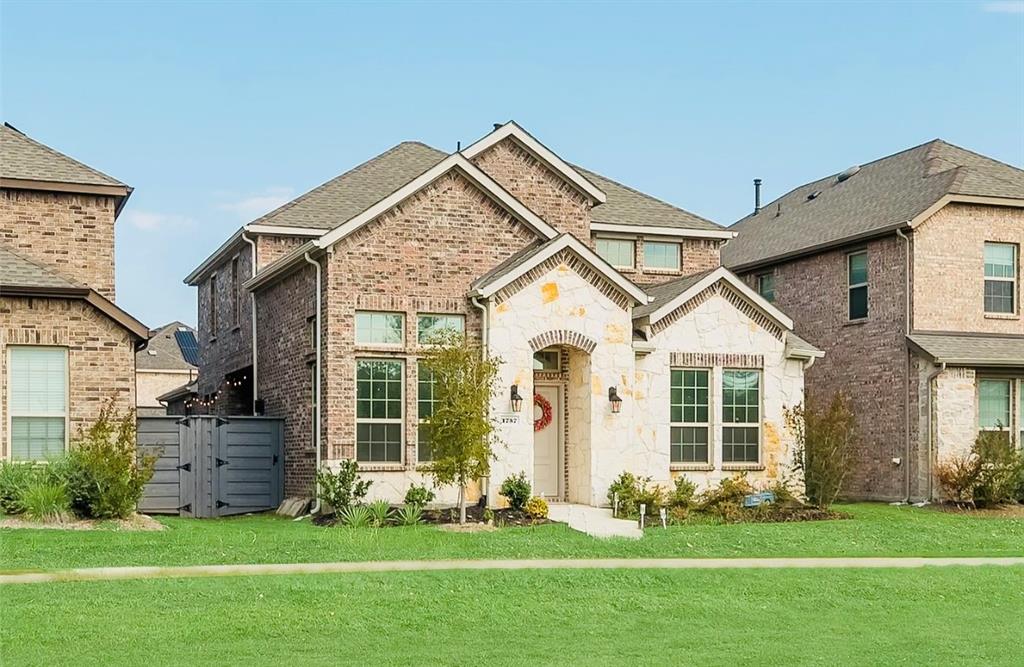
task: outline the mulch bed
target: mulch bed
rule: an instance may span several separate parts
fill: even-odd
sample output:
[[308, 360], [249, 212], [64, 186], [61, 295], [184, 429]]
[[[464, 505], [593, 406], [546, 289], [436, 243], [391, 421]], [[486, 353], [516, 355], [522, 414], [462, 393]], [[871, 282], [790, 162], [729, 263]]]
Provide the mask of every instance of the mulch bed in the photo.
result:
[[79, 530], [111, 529], [119, 531], [156, 531], [165, 530], [165, 526], [149, 516], [140, 514], [134, 514], [129, 519], [97, 520], [70, 518], [62, 521], [38, 522], [17, 516], [3, 517], [0, 521], [0, 528], [25, 529], [38, 529]]
[[[707, 511], [691, 510], [686, 519], [673, 521], [670, 514], [669, 524], [680, 525], [710, 523], [726, 523], [730, 524], [751, 523], [783, 523], [851, 519], [851, 515], [841, 512], [821, 509], [794, 501], [789, 501], [763, 505], [755, 508], [735, 508], [731, 511]], [[660, 517], [648, 517], [646, 526], [660, 526]]]
[[[524, 512], [506, 508], [493, 510], [494, 518], [494, 525], [498, 527], [509, 526], [531, 526], [555, 523], [549, 519], [533, 519]], [[436, 509], [423, 509], [422, 523], [429, 525], [446, 525], [459, 524], [459, 507]], [[484, 509], [477, 505], [467, 507], [467, 524], [486, 524], [483, 517]], [[314, 525], [323, 526], [339, 525], [335, 513], [318, 515], [312, 519]]]
[[924, 506], [925, 508], [940, 512], [973, 516], [984, 518], [1024, 518], [1024, 505], [1020, 504], [1010, 504], [978, 508], [968, 505], [952, 503], [937, 503]]

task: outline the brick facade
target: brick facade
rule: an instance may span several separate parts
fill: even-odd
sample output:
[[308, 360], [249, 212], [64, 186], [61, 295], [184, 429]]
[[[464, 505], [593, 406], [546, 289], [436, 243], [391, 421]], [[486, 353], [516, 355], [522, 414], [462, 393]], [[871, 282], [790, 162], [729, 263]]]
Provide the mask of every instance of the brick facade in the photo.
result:
[[36, 262], [78, 284], [90, 287], [113, 302], [115, 296], [114, 273], [114, 248], [115, 198], [108, 196], [3, 189], [0, 193], [3, 199], [0, 208], [0, 242], [21, 256]]
[[[679, 243], [680, 247], [680, 267], [679, 271], [645, 267], [643, 243], [647, 237], [641, 236], [633, 237], [619, 234], [616, 238], [628, 238], [634, 241], [634, 267], [618, 269], [621, 273], [637, 284], [644, 286], [667, 282], [677, 278], [717, 268], [721, 265], [720, 253], [721, 240], [711, 239], [653, 237], [653, 241]], [[595, 238], [605, 236], [596, 233]]]

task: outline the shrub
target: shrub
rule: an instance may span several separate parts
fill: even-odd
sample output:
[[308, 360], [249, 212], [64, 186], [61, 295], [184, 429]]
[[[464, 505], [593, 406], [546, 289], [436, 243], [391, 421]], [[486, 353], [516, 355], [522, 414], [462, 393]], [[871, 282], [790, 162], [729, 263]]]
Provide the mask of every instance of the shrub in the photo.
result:
[[684, 476], [678, 476], [674, 482], [674, 489], [666, 496], [666, 505], [671, 509], [680, 508], [688, 509], [695, 504], [696, 484], [692, 482]]
[[856, 444], [856, 422], [847, 397], [841, 393], [836, 393], [827, 407], [799, 406], [784, 411], [786, 425], [795, 434], [794, 470], [803, 476], [807, 498], [820, 509], [827, 510], [840, 495]]
[[[67, 459], [67, 489], [73, 510], [81, 516], [89, 518], [127, 518], [135, 511], [145, 485], [153, 475], [156, 456], [150, 455], [139, 457], [136, 451], [136, 427], [134, 410], [118, 415], [111, 399], [101, 410], [96, 422], [87, 430], [79, 435]], [[55, 468], [53, 474], [57, 474], [59, 468]]]
[[358, 473], [358, 463], [353, 459], [346, 459], [339, 462], [337, 472], [332, 472], [326, 465], [317, 472], [316, 481], [321, 491], [321, 498], [338, 513], [353, 505], [358, 505], [365, 497], [373, 481], [361, 479]]
[[369, 526], [373, 518], [370, 509], [362, 505], [349, 505], [338, 512], [337, 515], [343, 525], [354, 528], [364, 528]]
[[407, 504], [397, 509], [396, 514], [396, 520], [399, 525], [406, 526], [418, 525], [422, 520], [422, 506], [414, 504]]
[[435, 499], [435, 493], [424, 485], [417, 485], [413, 484], [407, 491], [404, 498], [404, 504], [423, 507]]
[[500, 488], [499, 493], [507, 499], [511, 509], [519, 511], [522, 511], [531, 497], [532, 489], [530, 484], [525, 477], [525, 472], [522, 472], [517, 475], [507, 477], [503, 482]]
[[1024, 452], [1017, 451], [1013, 442], [1007, 439], [1005, 433], [994, 431], [985, 431], [978, 435], [969, 454], [953, 455], [936, 465], [935, 474], [945, 497], [958, 504], [991, 505], [1020, 500], [1024, 493]]
[[745, 474], [741, 473], [733, 477], [727, 477], [722, 479], [717, 487], [710, 488], [699, 497], [699, 510], [727, 521], [734, 521], [740, 518], [743, 507], [744, 498], [755, 491], [747, 479]]
[[37, 479], [21, 489], [19, 503], [28, 517], [38, 521], [64, 521], [70, 509], [70, 502], [65, 484], [41, 479]]
[[530, 498], [526, 503], [524, 509], [525, 513], [530, 517], [534, 519], [544, 519], [548, 517], [548, 503], [543, 498], [535, 496]]
[[376, 527], [382, 527], [386, 525], [392, 514], [392, 510], [389, 503], [385, 500], [377, 500], [370, 504], [369, 509], [371, 517], [371, 524]]
[[21, 498], [23, 490], [38, 480], [41, 476], [40, 466], [31, 463], [13, 462], [0, 462], [0, 513], [9, 514], [19, 514], [23, 512], [24, 508], [21, 503]]
[[661, 507], [667, 503], [666, 491], [664, 487], [651, 484], [652, 478], [646, 477], [640, 478], [628, 472], [623, 472], [612, 484], [609, 488], [608, 497], [610, 503], [614, 504], [615, 495], [618, 494], [619, 510], [619, 515], [634, 518], [638, 517], [641, 504], [647, 505], [645, 509], [648, 516], [657, 516]]
[[974, 490], [981, 472], [980, 459], [972, 453], [951, 456], [937, 464], [935, 471], [936, 477], [944, 496], [955, 503], [964, 504], [974, 502]]

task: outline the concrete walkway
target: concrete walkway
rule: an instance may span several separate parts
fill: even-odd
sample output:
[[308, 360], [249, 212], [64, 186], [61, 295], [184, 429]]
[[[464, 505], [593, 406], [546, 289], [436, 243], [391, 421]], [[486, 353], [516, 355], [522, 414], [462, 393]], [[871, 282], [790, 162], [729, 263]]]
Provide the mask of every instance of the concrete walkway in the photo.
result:
[[549, 507], [549, 518], [555, 521], [566, 523], [573, 529], [598, 538], [621, 537], [637, 539], [642, 538], [643, 534], [635, 521], [619, 519], [613, 517], [610, 509], [567, 503], [551, 503]]
[[387, 561], [275, 564], [251, 564], [163, 567], [119, 567], [74, 569], [61, 571], [0, 574], [0, 585], [78, 581], [91, 581], [135, 579], [352, 573], [409, 572], [471, 570], [651, 569], [670, 570], [697, 569], [856, 569], [945, 567], [952, 566], [1024, 566], [1024, 557], [934, 558], [870, 558], [803, 558], [619, 559], [455, 560]]

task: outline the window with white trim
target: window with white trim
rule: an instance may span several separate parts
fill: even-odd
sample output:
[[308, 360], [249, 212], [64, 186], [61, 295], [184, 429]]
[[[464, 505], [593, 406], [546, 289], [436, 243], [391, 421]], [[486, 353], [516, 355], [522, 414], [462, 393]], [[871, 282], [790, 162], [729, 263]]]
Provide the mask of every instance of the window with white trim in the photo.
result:
[[1017, 246], [1013, 244], [985, 242], [984, 247], [984, 312], [994, 314], [1012, 314], [1016, 312], [1017, 252]]
[[978, 380], [978, 424], [980, 430], [1009, 430], [1011, 423], [1011, 380], [987, 378]]
[[447, 331], [452, 331], [460, 333], [464, 333], [465, 323], [465, 319], [463, 315], [455, 314], [424, 314], [418, 316], [417, 321], [418, 328], [417, 333], [417, 339], [419, 344], [427, 344], [436, 336], [442, 332]]
[[722, 401], [722, 460], [725, 464], [748, 463], [757, 464], [760, 460], [760, 447], [761, 373], [756, 370], [723, 370]]
[[404, 314], [398, 313], [371, 311], [356, 311], [355, 319], [356, 329], [355, 339], [357, 343], [366, 344], [376, 344], [401, 345], [404, 340]]
[[67, 401], [68, 350], [62, 347], [45, 347], [11, 346], [9, 350], [9, 384], [8, 411], [10, 419], [10, 455], [12, 460], [29, 461], [46, 460], [63, 453], [66, 447], [68, 426]]
[[868, 318], [868, 255], [866, 251], [847, 254], [848, 292], [848, 315], [850, 321]]
[[356, 422], [356, 459], [360, 462], [374, 462], [400, 463], [402, 459], [403, 431], [403, 389], [404, 383], [403, 362], [399, 360], [372, 359], [358, 359], [357, 363]]
[[418, 362], [418, 386], [417, 405], [418, 409], [417, 460], [426, 462], [432, 460], [430, 420], [436, 400], [435, 395], [436, 383], [432, 374], [423, 363]]
[[676, 243], [667, 242], [645, 241], [644, 242], [644, 269], [648, 268], [679, 271], [681, 266], [680, 257], [680, 244]]
[[635, 246], [635, 241], [627, 239], [597, 238], [595, 244], [596, 252], [612, 266], [618, 268], [634, 268]]
[[710, 394], [709, 389], [710, 371], [699, 369], [680, 369], [672, 368], [671, 373], [670, 402], [670, 462], [688, 464], [710, 464]]
[[548, 348], [535, 352], [533, 356], [533, 370], [548, 371], [560, 371], [561, 367], [561, 357], [559, 348]]
[[773, 273], [765, 273], [757, 275], [757, 288], [758, 294], [772, 304], [775, 300], [775, 278]]

